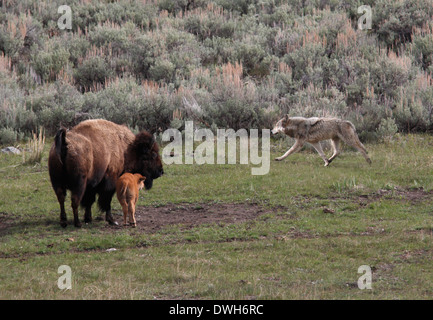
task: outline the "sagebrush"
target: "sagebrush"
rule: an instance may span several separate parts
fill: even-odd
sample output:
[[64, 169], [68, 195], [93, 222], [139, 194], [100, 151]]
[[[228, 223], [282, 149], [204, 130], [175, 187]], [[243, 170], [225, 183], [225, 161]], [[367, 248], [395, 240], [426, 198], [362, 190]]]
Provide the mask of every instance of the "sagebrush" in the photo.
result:
[[[59, 1], [51, 0], [41, 4], [33, 0], [4, 2], [0, 10], [0, 126], [17, 138], [24, 134], [28, 135], [42, 125], [50, 136], [62, 125], [68, 127], [88, 118], [104, 118], [136, 128], [157, 132], [170, 127], [174, 110], [185, 110], [183, 98], [193, 98], [201, 108], [200, 119], [209, 126], [240, 128], [269, 128], [281, 114], [304, 116], [337, 116], [354, 122], [362, 140], [382, 138], [381, 133], [388, 135], [394, 131], [394, 125], [385, 129], [383, 119], [389, 124], [394, 123], [398, 132], [427, 132], [433, 129], [432, 115], [433, 107], [433, 2], [429, 0], [393, 0], [345, 1], [245, 0], [233, 2], [224, 0], [156, 1], [122, 0], [109, 2], [71, 0], [72, 30], [60, 30], [57, 25]], [[357, 7], [363, 4], [372, 7], [372, 30], [359, 30]]]

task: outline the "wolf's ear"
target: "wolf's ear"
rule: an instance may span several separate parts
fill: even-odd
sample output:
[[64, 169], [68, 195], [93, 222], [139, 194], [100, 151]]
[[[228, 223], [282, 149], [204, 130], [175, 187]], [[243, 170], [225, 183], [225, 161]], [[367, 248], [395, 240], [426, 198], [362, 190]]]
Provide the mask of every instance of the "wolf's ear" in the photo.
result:
[[289, 120], [289, 116], [287, 113], [284, 117], [284, 120], [287, 121]]
[[310, 125], [313, 126], [317, 124], [320, 120], [319, 118], [315, 117], [309, 119], [310, 121]]

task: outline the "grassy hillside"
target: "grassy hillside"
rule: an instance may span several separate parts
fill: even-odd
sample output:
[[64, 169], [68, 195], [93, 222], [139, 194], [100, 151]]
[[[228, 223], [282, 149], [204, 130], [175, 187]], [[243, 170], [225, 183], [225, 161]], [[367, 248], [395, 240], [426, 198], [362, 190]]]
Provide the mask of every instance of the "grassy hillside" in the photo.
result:
[[[431, 0], [306, 1], [282, 0], [216, 0], [212, 1], [196, 0], [168, 1], [164, 0], [68, 1], [71, 11], [72, 29], [59, 30], [57, 22], [62, 15], [58, 9], [65, 1], [0, 1], [0, 144], [12, 143], [42, 126], [52, 135], [60, 125], [71, 126], [84, 119], [101, 117], [139, 129], [146, 129], [154, 132], [176, 126], [185, 119], [198, 120], [204, 127], [269, 128], [277, 116], [283, 113], [308, 116], [339, 116], [353, 121], [364, 140], [389, 136], [397, 132], [423, 132], [432, 130], [433, 87], [431, 74], [433, 70], [433, 6]], [[358, 30], [358, 20], [361, 16], [356, 9], [361, 5], [370, 5], [372, 10], [372, 29]]]

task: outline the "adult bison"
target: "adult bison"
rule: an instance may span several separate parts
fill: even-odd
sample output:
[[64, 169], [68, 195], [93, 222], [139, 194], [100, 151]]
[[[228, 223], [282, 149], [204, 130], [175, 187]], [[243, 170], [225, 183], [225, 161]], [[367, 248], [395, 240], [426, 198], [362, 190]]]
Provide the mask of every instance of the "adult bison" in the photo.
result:
[[111, 201], [116, 189], [116, 181], [124, 172], [139, 173], [146, 177], [145, 184], [146, 189], [151, 189], [154, 180], [164, 174], [158, 146], [150, 132], [143, 131], [135, 135], [126, 127], [106, 120], [98, 119], [96, 120], [86, 120], [69, 130], [62, 128], [57, 133], [49, 154], [48, 165], [51, 182], [60, 206], [60, 225], [66, 228], [67, 222], [64, 204], [67, 189], [71, 191], [71, 204], [74, 216], [74, 224], [77, 228], [81, 226], [78, 215], [78, 208], [80, 204], [85, 208], [84, 220], [88, 223], [92, 221], [91, 208], [98, 194], [98, 204], [100, 209], [106, 213], [106, 220], [111, 224], [117, 224], [111, 213]]

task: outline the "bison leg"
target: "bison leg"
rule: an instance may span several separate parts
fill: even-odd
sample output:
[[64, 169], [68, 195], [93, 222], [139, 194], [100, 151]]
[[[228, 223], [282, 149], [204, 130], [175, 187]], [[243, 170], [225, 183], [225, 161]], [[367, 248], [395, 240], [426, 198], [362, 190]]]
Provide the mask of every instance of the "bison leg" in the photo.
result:
[[79, 196], [76, 194], [72, 194], [71, 197], [71, 206], [73, 211], [74, 217], [74, 223], [75, 227], [81, 227], [81, 222], [79, 221], [78, 212], [79, 205], [80, 201]]
[[65, 201], [66, 193], [66, 189], [60, 187], [55, 190], [55, 191], [58, 201], [60, 205], [60, 224], [64, 229], [67, 225], [67, 220], [64, 203]]
[[92, 205], [95, 201], [96, 195], [95, 191], [90, 188], [88, 186], [81, 201], [81, 205], [85, 208], [85, 213], [84, 217], [85, 223], [91, 223], [92, 221], [92, 216], [91, 209]]
[[111, 191], [106, 191], [102, 193], [99, 194], [98, 203], [99, 206], [101, 210], [106, 212], [106, 221], [111, 225], [118, 225], [118, 224], [114, 219], [111, 213], [111, 201], [114, 194], [115, 190]]
[[91, 223], [92, 221], [92, 219], [91, 206], [87, 206], [86, 208], [85, 206], [85, 210], [84, 219], [85, 223]]
[[110, 205], [110, 210], [109, 208], [106, 212], [106, 221], [111, 225], [118, 225], [118, 224], [113, 217], [111, 213], [111, 207]]
[[78, 214], [79, 204], [80, 204], [84, 194], [86, 187], [86, 178], [82, 178], [77, 181], [76, 187], [74, 187], [71, 191], [71, 204], [74, 216], [74, 223], [75, 227], [81, 227], [81, 223], [80, 223]]

